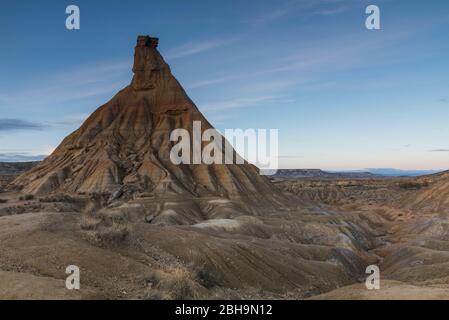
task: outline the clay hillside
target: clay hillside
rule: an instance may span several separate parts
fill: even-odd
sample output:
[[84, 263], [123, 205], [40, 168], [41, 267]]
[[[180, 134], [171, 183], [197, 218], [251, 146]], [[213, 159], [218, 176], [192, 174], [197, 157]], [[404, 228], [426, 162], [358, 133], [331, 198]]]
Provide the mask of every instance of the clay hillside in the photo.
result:
[[423, 186], [417, 196], [409, 199], [409, 203], [415, 208], [418, 208], [423, 211], [444, 212], [449, 212], [449, 171], [445, 171], [440, 173], [422, 177], [418, 178], [416, 182], [416, 186]]
[[170, 68], [157, 50], [158, 39], [139, 35], [135, 52], [133, 71], [134, 77], [131, 83], [108, 102], [93, 113], [80, 128], [65, 139], [52, 155], [32, 170], [16, 179], [10, 186], [27, 194], [40, 195], [52, 193], [76, 193], [83, 194], [100, 193], [126, 197], [138, 193], [150, 193], [154, 195], [164, 195], [173, 194], [198, 197], [215, 196], [230, 198], [240, 198], [245, 194], [248, 201], [270, 205], [277, 202], [278, 193], [266, 177], [259, 175], [257, 168], [250, 164], [238, 165], [174, 165], [170, 159], [170, 151], [175, 142], [170, 142], [170, 133], [175, 129], [187, 129], [192, 134], [193, 121], [200, 121], [202, 130], [211, 128], [210, 124], [201, 113], [172, 74]]

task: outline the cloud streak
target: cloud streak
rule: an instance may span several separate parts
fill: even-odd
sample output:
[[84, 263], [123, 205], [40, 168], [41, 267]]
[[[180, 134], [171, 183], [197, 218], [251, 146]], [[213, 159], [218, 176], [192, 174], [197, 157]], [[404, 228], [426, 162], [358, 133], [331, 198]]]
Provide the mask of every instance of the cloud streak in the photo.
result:
[[210, 103], [205, 103], [201, 104], [202, 106], [202, 110], [207, 111], [220, 111], [232, 109], [252, 107], [257, 106], [261, 106], [266, 103], [280, 102], [280, 98], [275, 96], [261, 96], [257, 97], [238, 98], [221, 101]]
[[256, 26], [263, 25], [295, 14], [300, 13], [304, 16], [317, 15], [332, 15], [341, 13], [349, 9], [354, 2], [347, 0], [346, 1], [342, 0], [292, 0], [282, 4], [276, 9], [261, 13], [250, 20], [250, 23]]
[[[330, 74], [343, 71], [347, 71], [365, 64], [368, 56], [373, 52], [377, 52], [388, 49], [400, 41], [408, 40], [409, 32], [399, 31], [373, 39], [367, 39], [364, 32], [356, 32], [341, 36], [313, 42], [306, 46], [302, 45], [293, 49], [288, 53], [273, 60], [267, 60], [263, 65], [259, 65], [255, 69], [239, 70], [234, 73], [224, 74], [215, 78], [201, 79], [194, 81], [187, 86], [190, 90], [229, 83], [235, 83], [243, 81], [266, 88], [260, 91], [286, 88], [295, 84], [300, 84], [303, 88], [308, 84], [315, 86], [322, 83], [324, 79], [328, 79]], [[380, 59], [377, 63], [391, 63], [391, 56], [386, 59]], [[341, 81], [337, 81], [340, 86]]]
[[7, 131], [28, 130], [40, 130], [46, 127], [46, 126], [41, 124], [19, 119], [0, 118], [0, 131]]
[[172, 60], [201, 53], [204, 52], [221, 47], [229, 45], [239, 40], [240, 39], [236, 37], [230, 38], [224, 38], [218, 37], [216, 38], [202, 41], [190, 42], [175, 48], [169, 51], [166, 56], [168, 60]]
[[47, 107], [61, 103], [83, 99], [111, 93], [118, 90], [125, 85], [127, 81], [130, 81], [129, 76], [132, 64], [130, 61], [113, 61], [105, 63], [93, 64], [86, 64], [76, 68], [28, 79], [28, 82], [22, 88], [9, 92], [0, 92], [0, 98], [2, 105], [8, 106], [15, 106], [15, 108], [26, 107], [43, 106]]

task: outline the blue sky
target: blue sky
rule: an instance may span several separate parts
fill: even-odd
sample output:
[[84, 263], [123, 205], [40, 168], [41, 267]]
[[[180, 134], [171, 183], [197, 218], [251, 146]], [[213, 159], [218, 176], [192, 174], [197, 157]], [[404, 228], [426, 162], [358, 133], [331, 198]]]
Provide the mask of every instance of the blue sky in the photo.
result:
[[[149, 34], [160, 38], [159, 49], [190, 96], [204, 114], [218, 129], [233, 128], [278, 128], [280, 138], [280, 165], [285, 168], [319, 168], [337, 170], [389, 167], [404, 169], [449, 169], [449, 0], [376, 0], [200, 1], [77, 1], [47, 0], [43, 1], [11, 1], [0, 4], [0, 160], [19, 160], [32, 159], [49, 153], [92, 112], [130, 82], [133, 50], [137, 34]], [[71, 4], [79, 5], [81, 12], [81, 30], [70, 31], [65, 28], [65, 7]], [[381, 14], [381, 30], [366, 30], [365, 25], [365, 8], [370, 4], [379, 5]]]

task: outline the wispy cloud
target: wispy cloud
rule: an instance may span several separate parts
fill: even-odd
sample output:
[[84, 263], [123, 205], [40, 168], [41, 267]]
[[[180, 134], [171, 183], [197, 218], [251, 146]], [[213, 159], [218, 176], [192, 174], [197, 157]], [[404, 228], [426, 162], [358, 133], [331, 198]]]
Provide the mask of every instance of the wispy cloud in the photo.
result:
[[14, 106], [15, 108], [35, 106], [50, 106], [69, 101], [73, 101], [115, 92], [125, 85], [130, 79], [131, 61], [122, 60], [124, 61], [113, 61], [105, 63], [93, 64], [85, 64], [78, 67], [51, 74], [39, 75], [29, 79], [22, 86], [16, 90], [8, 92], [0, 92], [0, 99], [3, 106]]
[[200, 41], [190, 42], [169, 50], [166, 56], [167, 60], [172, 60], [200, 53], [214, 49], [232, 44], [240, 39], [239, 37], [216, 37], [216, 38]]
[[71, 115], [64, 118], [59, 121], [53, 122], [50, 124], [53, 126], [64, 126], [62, 127], [69, 126], [76, 126], [81, 124], [88, 118], [88, 114], [73, 114], [75, 115]]
[[[264, 64], [259, 64], [256, 69], [239, 70], [233, 73], [224, 74], [215, 78], [194, 81], [188, 85], [189, 89], [201, 88], [226, 83], [234, 83], [244, 80], [254, 87], [260, 87], [259, 91], [279, 89], [301, 83], [303, 89], [307, 84], [322, 85], [322, 78], [329, 79], [329, 74], [343, 70], [348, 70], [366, 64], [366, 57], [372, 52], [384, 51], [389, 53], [386, 49], [410, 37], [410, 32], [398, 31], [372, 39], [367, 39], [365, 32], [356, 32], [328, 39], [322, 39], [310, 43], [306, 46], [302, 45], [274, 59], [267, 60]], [[389, 56], [386, 63], [392, 63]], [[382, 58], [377, 63], [382, 63]], [[336, 82], [341, 85], [341, 81]]]
[[288, 15], [292, 13], [292, 9], [296, 9], [296, 5], [300, 2], [298, 1], [289, 1], [289, 2], [282, 5], [277, 8], [277, 9], [262, 13], [252, 18], [250, 22], [257, 25], [258, 24], [263, 24], [279, 19]]
[[189, 89], [195, 89], [204, 87], [208, 86], [227, 82], [241, 78], [241, 76], [237, 74], [235, 75], [225, 76], [221, 77], [203, 80], [195, 81], [187, 85], [188, 90]]
[[10, 119], [0, 118], [0, 131], [7, 131], [28, 130], [40, 130], [46, 127], [43, 124], [31, 122], [26, 120], [16, 119]]
[[302, 16], [313, 15], [334, 15], [348, 10], [355, 1], [350, 0], [293, 0], [280, 4], [276, 9], [263, 12], [250, 19], [250, 23], [257, 26], [269, 23], [276, 20], [297, 14], [301, 14]]
[[319, 15], [327, 16], [339, 14], [344, 12], [348, 10], [351, 7], [347, 4], [339, 4], [336, 6], [327, 8], [319, 9], [316, 11], [312, 14]]
[[257, 96], [259, 97], [236, 98], [222, 101], [218, 101], [210, 103], [205, 103], [201, 104], [202, 110], [207, 111], [220, 111], [239, 108], [244, 108], [248, 107], [261, 106], [267, 103], [280, 102], [280, 97], [274, 96]]
[[449, 149], [432, 149], [434, 150], [430, 150], [430, 152], [449, 152]]

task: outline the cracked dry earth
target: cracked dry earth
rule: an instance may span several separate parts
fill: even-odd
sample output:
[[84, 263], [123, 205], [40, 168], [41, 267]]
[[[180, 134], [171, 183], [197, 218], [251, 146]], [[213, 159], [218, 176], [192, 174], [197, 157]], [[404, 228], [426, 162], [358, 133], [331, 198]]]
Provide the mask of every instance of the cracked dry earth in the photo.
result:
[[[230, 299], [234, 298], [261, 299], [445, 299], [449, 298], [449, 222], [443, 199], [437, 200], [432, 190], [439, 190], [447, 175], [428, 177], [424, 187], [417, 190], [404, 187], [405, 179], [343, 180], [314, 181], [295, 179], [278, 179], [273, 182], [291, 201], [290, 208], [281, 210], [250, 212], [236, 201], [221, 198], [155, 197], [143, 194], [124, 202], [118, 200], [106, 205], [100, 197], [80, 197], [56, 196], [19, 200], [20, 194], [12, 192], [1, 193], [0, 198], [8, 201], [0, 205], [0, 298], [113, 299]], [[381, 271], [381, 291], [369, 291], [363, 286], [365, 267], [377, 263]], [[65, 290], [65, 267], [72, 264], [80, 266], [82, 290], [78, 291]], [[443, 207], [434, 206], [438, 201]]]

